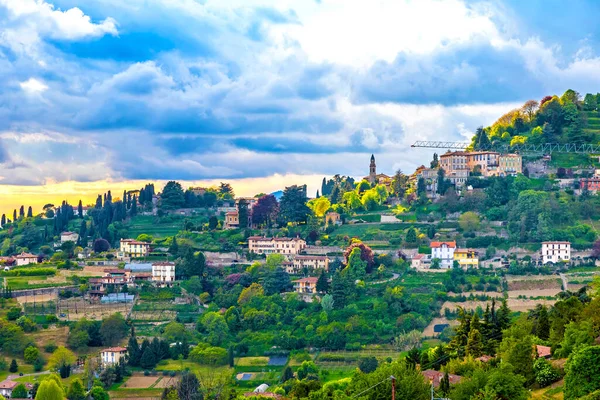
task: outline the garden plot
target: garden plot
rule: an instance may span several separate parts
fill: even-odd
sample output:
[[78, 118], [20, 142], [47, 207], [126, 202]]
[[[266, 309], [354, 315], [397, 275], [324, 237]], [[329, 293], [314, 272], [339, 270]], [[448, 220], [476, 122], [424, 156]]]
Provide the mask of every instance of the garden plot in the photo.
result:
[[64, 318], [68, 320], [78, 320], [84, 318], [95, 320], [101, 320], [104, 318], [116, 313], [121, 313], [124, 317], [128, 315], [134, 303], [127, 304], [121, 303], [107, 304], [97, 303], [78, 298], [70, 298], [72, 299], [60, 300], [58, 302], [57, 312], [60, 318]]
[[[509, 298], [507, 301], [508, 307], [515, 312], [525, 312], [534, 309], [539, 304], [545, 305], [548, 307], [552, 306], [557, 300], [539, 299], [523, 299]], [[460, 307], [467, 310], [474, 310], [478, 307], [485, 309], [487, 304], [491, 306], [491, 300], [487, 301], [477, 301], [455, 302], [447, 301], [443, 304], [441, 309], [443, 310], [447, 308], [451, 311], [456, 311]], [[496, 301], [497, 308], [500, 307], [499, 301]]]
[[531, 297], [553, 297], [562, 291], [562, 282], [560, 278], [556, 276], [517, 276], [507, 276], [506, 278], [508, 286], [508, 294], [510, 298], [516, 298], [520, 296]]
[[156, 383], [158, 379], [163, 377], [151, 376], [133, 375], [119, 387], [121, 388], [128, 389], [145, 389], [150, 388]]

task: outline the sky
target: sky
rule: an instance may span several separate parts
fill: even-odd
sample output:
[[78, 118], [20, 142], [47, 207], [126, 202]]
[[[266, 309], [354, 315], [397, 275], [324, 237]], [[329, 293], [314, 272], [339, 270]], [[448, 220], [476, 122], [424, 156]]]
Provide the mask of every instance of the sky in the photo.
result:
[[594, 19], [600, 12], [599, 1], [526, 0], [475, 1], [443, 0], [0, 0], [0, 212], [21, 204], [56, 202], [66, 196], [87, 198], [110, 188], [139, 188], [146, 182], [184, 181], [186, 185], [229, 181], [240, 195], [251, 195], [295, 183], [306, 183], [313, 195], [323, 176], [339, 174], [361, 177], [367, 174], [370, 155], [375, 154], [379, 172], [391, 175], [399, 168], [408, 173], [431, 159], [432, 150], [410, 149], [415, 140], [466, 140], [479, 125], [487, 125], [525, 101], [563, 92], [570, 87], [582, 93], [600, 91], [600, 26]]

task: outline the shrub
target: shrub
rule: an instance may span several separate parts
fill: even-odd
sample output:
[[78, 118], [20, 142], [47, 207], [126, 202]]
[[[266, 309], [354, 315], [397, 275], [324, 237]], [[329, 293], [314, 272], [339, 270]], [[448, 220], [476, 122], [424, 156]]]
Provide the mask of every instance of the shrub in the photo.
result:
[[57, 348], [58, 347], [55, 342], [51, 341], [44, 346], [44, 351], [48, 353], [53, 353]]

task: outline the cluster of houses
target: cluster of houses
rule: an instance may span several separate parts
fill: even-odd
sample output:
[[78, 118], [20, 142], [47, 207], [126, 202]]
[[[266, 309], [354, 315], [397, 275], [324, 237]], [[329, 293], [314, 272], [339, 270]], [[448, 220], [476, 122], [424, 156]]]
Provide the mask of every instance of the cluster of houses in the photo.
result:
[[[411, 261], [411, 267], [418, 270], [430, 269], [434, 260], [438, 260], [437, 262], [440, 269], [444, 269], [453, 268], [455, 261], [463, 269], [479, 267], [479, 261], [478, 252], [473, 249], [458, 249], [455, 241], [433, 241], [430, 245], [431, 251], [430, 255], [422, 254], [418, 254], [413, 257]], [[553, 263], [553, 264], [570, 262], [571, 258], [571, 243], [567, 241], [547, 241], [542, 243], [539, 259], [544, 264]]]
[[127, 264], [124, 269], [106, 269], [104, 277], [96, 278], [90, 278], [88, 282], [90, 289], [88, 294], [92, 300], [98, 300], [102, 302], [130, 302], [134, 299], [125, 295], [119, 296], [114, 296], [117, 294], [122, 294], [123, 290], [126, 285], [137, 285], [143, 282], [152, 282], [161, 286], [171, 286], [175, 280], [175, 263], [171, 262], [155, 262], [146, 264]]
[[[308, 255], [300, 254], [306, 250], [306, 241], [299, 238], [271, 237], [253, 236], [248, 238], [249, 251], [256, 254], [281, 254], [286, 256], [286, 261], [282, 264], [288, 274], [302, 274], [313, 273], [318, 270], [329, 271], [329, 257], [322, 255]], [[294, 281], [294, 290], [299, 293], [316, 293], [316, 277], [308, 277]]]
[[522, 173], [522, 156], [518, 154], [506, 154], [490, 151], [459, 151], [451, 152], [449, 151], [439, 157], [438, 167], [432, 168], [427, 168], [424, 166], [419, 166], [412, 177], [417, 180], [423, 178], [426, 184], [427, 192], [429, 196], [434, 196], [437, 191], [438, 181], [438, 172], [440, 168], [444, 170], [445, 175], [445, 179], [449, 180], [456, 188], [462, 188], [466, 183], [469, 176], [474, 173], [482, 177], [503, 176], [512, 176]]

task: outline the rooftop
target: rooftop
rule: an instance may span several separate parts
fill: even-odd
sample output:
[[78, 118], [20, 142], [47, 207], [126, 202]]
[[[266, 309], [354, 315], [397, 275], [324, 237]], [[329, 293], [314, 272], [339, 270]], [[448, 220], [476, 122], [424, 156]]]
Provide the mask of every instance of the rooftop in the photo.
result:
[[293, 282], [304, 283], [309, 283], [316, 284], [318, 280], [318, 278], [316, 277], [305, 277], [307, 278], [302, 278], [298, 280], [297, 280]]
[[443, 242], [436, 241], [432, 241], [430, 245], [431, 248], [438, 248], [443, 246], [444, 245], [451, 248], [456, 248], [456, 242], [454, 241], [441, 241]]
[[126, 352], [127, 350], [127, 348], [123, 347], [110, 347], [112, 348], [107, 348], [101, 351], [104, 352]]
[[37, 258], [37, 255], [34, 255], [30, 253], [26, 253], [24, 252], [16, 256], [16, 258]]

